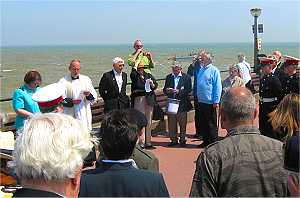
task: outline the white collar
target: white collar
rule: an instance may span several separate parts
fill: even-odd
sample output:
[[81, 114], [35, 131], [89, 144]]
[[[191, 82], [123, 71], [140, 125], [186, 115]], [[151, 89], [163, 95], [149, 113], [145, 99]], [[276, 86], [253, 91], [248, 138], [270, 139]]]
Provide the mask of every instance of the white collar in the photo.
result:
[[122, 74], [122, 70], [121, 73], [119, 73], [113, 68], [114, 75], [117, 76], [121, 76]]
[[180, 70], [180, 72], [177, 76], [173, 73], [171, 74], [175, 77], [179, 77], [178, 76], [182, 77], [182, 72]]
[[118, 163], [122, 164], [126, 163], [131, 162], [133, 167], [137, 169], [138, 169], [138, 167], [134, 160], [132, 159], [128, 159], [124, 160], [102, 160], [102, 162], [109, 163]]

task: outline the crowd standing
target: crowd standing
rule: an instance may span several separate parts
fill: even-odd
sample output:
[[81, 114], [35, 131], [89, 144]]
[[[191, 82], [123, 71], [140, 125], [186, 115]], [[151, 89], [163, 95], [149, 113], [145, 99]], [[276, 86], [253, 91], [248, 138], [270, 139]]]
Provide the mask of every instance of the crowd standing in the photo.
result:
[[[151, 140], [151, 127], [153, 112], [153, 107], [156, 103], [155, 91], [158, 85], [151, 72], [154, 68], [154, 61], [151, 52], [145, 51], [141, 40], [136, 40], [133, 45], [135, 51], [130, 55], [127, 62], [131, 69], [131, 97], [126, 94], [127, 74], [123, 71], [125, 61], [118, 56], [112, 60], [112, 70], [104, 73], [99, 83], [99, 94], [103, 98], [105, 117], [101, 125], [99, 143], [90, 136], [89, 132], [92, 128], [91, 106], [98, 98], [90, 78], [80, 73], [80, 59], [75, 59], [70, 62], [69, 73], [56, 83], [40, 88], [41, 76], [37, 71], [29, 71], [24, 78], [24, 84], [13, 93], [13, 107], [17, 114], [16, 127], [19, 133], [14, 153], [17, 177], [25, 188], [16, 192], [16, 196], [60, 196], [65, 197], [88, 196], [170, 196], [165, 183], [159, 171], [159, 160], [149, 151], [144, 149], [153, 148]], [[259, 94], [259, 113], [257, 109], [254, 95], [250, 92], [255, 92], [251, 76], [251, 68], [243, 54], [238, 54], [238, 63], [229, 66], [229, 75], [222, 83], [219, 69], [213, 63], [214, 57], [211, 53], [201, 49], [185, 73], [180, 63], [176, 61], [172, 64], [172, 72], [166, 76], [163, 91], [168, 98], [168, 103], [166, 111], [168, 122], [169, 146], [186, 146], [186, 138], [187, 112], [193, 108], [189, 96], [191, 91], [194, 98], [196, 138], [202, 139], [203, 143], [198, 146], [204, 148], [197, 160], [190, 196], [280, 196], [299, 195], [299, 181], [296, 176], [299, 171], [299, 164], [293, 156], [299, 152], [299, 76], [296, 71], [300, 59], [288, 56], [282, 56], [279, 51], [274, 51], [271, 56], [262, 55], [259, 61], [263, 74], [260, 79]], [[218, 137], [219, 124], [229, 133], [223, 140]], [[254, 119], [259, 115], [259, 129], [254, 126]], [[81, 173], [80, 167], [85, 164], [91, 165]], [[47, 138], [38, 135], [39, 131], [46, 133]], [[281, 152], [284, 144], [285, 153]], [[27, 153], [32, 150], [33, 156]], [[65, 163], [58, 163], [59, 159]]]

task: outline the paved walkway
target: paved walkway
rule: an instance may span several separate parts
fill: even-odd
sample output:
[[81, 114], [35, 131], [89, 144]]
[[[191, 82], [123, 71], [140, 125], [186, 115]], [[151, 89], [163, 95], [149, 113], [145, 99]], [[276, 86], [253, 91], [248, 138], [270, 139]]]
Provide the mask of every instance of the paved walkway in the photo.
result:
[[[187, 126], [187, 132], [188, 136], [187, 145], [184, 149], [178, 146], [172, 147], [167, 147], [167, 145], [170, 141], [166, 134], [157, 136], [152, 138], [153, 145], [156, 146], [156, 149], [150, 150], [159, 158], [159, 163], [160, 171], [163, 175], [169, 191], [171, 197], [188, 197], [190, 191], [192, 180], [194, 174], [195, 168], [195, 162], [199, 154], [203, 149], [197, 147], [202, 141], [192, 138], [192, 136], [195, 132], [194, 122], [190, 122]], [[219, 136], [224, 137], [228, 133], [223, 129], [219, 129]], [[258, 123], [256, 119], [255, 123], [258, 127]]]

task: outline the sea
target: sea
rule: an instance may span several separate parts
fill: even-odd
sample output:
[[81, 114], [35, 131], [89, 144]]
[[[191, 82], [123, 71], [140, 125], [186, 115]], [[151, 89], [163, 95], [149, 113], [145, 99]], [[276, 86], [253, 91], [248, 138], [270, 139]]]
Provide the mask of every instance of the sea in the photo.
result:
[[[112, 66], [112, 59], [117, 56], [122, 58], [127, 62], [128, 55], [134, 52], [132, 44], [114, 44], [112, 45], [67, 45], [45, 46], [23, 46], [1, 47], [1, 56], [0, 77], [1, 87], [0, 98], [3, 99], [11, 98], [14, 90], [23, 84], [23, 79], [26, 72], [32, 70], [36, 70], [40, 72], [42, 76], [42, 86], [56, 82], [68, 72], [68, 66], [71, 59], [81, 59], [81, 73], [88, 76], [92, 79], [93, 85], [97, 87], [101, 77], [104, 72], [111, 70]], [[214, 65], [218, 67], [221, 71], [227, 70], [229, 65], [237, 63], [237, 53], [243, 53], [247, 56], [246, 61], [253, 65], [253, 43], [174, 43], [162, 44], [158, 43], [154, 44], [148, 43], [144, 43], [144, 50], [152, 53], [155, 64], [155, 68], [152, 71], [153, 76], [158, 79], [163, 78], [171, 72], [171, 67], [172, 61], [168, 59], [173, 56], [180, 57], [185, 57], [191, 54], [199, 51], [199, 49], [204, 49], [214, 55]], [[300, 43], [262, 43], [262, 49], [258, 52], [269, 55], [275, 50], [279, 50], [285, 55], [299, 57]], [[1, 111], [8, 112], [12, 112], [11, 101], [7, 102], [0, 102]], [[191, 62], [191, 58], [179, 59], [183, 67], [183, 71], [187, 71], [188, 66]], [[126, 64], [124, 71], [130, 73], [131, 68]], [[229, 75], [222, 71], [222, 77]], [[162, 81], [159, 86], [164, 86]]]

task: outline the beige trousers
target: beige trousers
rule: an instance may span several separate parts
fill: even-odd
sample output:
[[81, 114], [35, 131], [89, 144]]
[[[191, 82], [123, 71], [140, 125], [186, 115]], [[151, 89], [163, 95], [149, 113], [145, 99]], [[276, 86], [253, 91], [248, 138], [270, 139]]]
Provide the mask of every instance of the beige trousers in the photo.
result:
[[138, 96], [140, 97], [135, 97], [134, 102], [134, 107], [135, 109], [141, 111], [139, 112], [143, 112], [147, 119], [147, 124], [145, 132], [145, 138], [144, 141], [141, 135], [141, 140], [145, 142], [143, 143], [146, 145], [151, 145], [151, 128], [152, 118], [153, 110], [153, 106], [148, 105], [145, 96]]
[[168, 114], [168, 128], [170, 140], [173, 142], [178, 142], [178, 124], [179, 124], [180, 130], [180, 136], [179, 134], [180, 139], [179, 141], [182, 142], [186, 140], [186, 134], [187, 116], [187, 112], [179, 112], [176, 114]]

